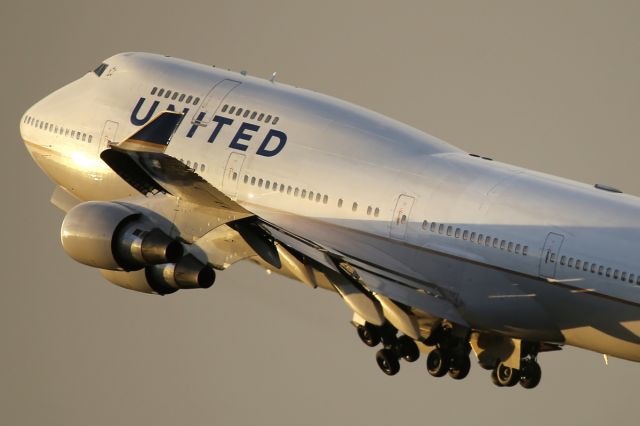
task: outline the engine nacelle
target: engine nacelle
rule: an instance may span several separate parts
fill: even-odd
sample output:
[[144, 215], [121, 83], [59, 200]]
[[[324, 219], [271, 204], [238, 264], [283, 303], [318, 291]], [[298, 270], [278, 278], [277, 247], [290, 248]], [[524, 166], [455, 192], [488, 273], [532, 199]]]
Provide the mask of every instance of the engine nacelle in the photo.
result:
[[176, 262], [184, 254], [181, 242], [171, 238], [155, 226], [147, 217], [120, 204], [109, 202], [85, 202], [74, 207], [67, 214], [61, 227], [61, 238], [63, 247], [67, 254], [75, 260], [86, 265], [102, 269], [131, 271], [140, 269], [146, 266]]
[[149, 266], [141, 270], [132, 272], [105, 270], [100, 271], [104, 278], [112, 283], [124, 288], [145, 293], [165, 295], [173, 293], [180, 289], [207, 288], [211, 287], [215, 281], [215, 272], [212, 267], [201, 262], [189, 254], [180, 259], [177, 263], [172, 263]]

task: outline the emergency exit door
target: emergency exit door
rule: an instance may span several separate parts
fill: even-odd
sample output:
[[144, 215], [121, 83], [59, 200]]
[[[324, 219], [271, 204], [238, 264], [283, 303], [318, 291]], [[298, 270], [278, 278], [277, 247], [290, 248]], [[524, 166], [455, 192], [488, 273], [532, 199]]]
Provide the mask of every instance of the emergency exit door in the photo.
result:
[[414, 202], [414, 198], [406, 195], [400, 195], [397, 202], [390, 227], [390, 236], [399, 239], [404, 239], [406, 235], [411, 210]]
[[237, 190], [241, 172], [245, 157], [245, 154], [231, 153], [227, 162], [223, 179], [222, 186], [223, 190], [232, 200], [236, 200], [237, 196]]
[[202, 101], [197, 111], [193, 116], [192, 122], [194, 125], [207, 126], [211, 121], [222, 102], [233, 89], [240, 85], [240, 82], [232, 80], [226, 79], [216, 84], [209, 92]]
[[118, 126], [117, 122], [106, 120], [98, 145], [98, 153], [100, 153], [104, 150], [108, 148], [110, 142], [116, 142], [116, 137]]
[[555, 233], [549, 233], [546, 239], [539, 265], [539, 275], [548, 278], [555, 278], [556, 266], [558, 261], [560, 249], [564, 239], [562, 235]]

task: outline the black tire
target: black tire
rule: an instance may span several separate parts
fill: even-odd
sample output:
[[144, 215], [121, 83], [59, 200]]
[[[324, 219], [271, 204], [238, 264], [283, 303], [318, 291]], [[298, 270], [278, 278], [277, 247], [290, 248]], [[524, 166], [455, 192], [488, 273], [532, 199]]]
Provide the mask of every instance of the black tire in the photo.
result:
[[379, 333], [373, 325], [366, 323], [368, 324], [358, 326], [357, 331], [358, 335], [364, 344], [370, 347], [374, 347], [378, 345], [381, 341]]
[[466, 355], [460, 355], [453, 358], [448, 375], [455, 380], [461, 380], [467, 377], [470, 371], [471, 365], [470, 358]]
[[398, 359], [393, 350], [384, 348], [378, 351], [376, 355], [376, 360], [378, 365], [383, 372], [388, 375], [392, 376], [398, 373], [400, 369], [400, 365]]
[[419, 349], [417, 345], [413, 339], [409, 336], [403, 335], [398, 340], [398, 353], [402, 358], [408, 362], [414, 362], [418, 360], [420, 355]]
[[450, 356], [446, 352], [439, 349], [434, 349], [428, 354], [426, 364], [427, 370], [431, 376], [436, 377], [441, 377], [447, 374], [449, 370], [450, 366]]
[[503, 387], [503, 386], [498, 379], [497, 374], [497, 367], [496, 369], [492, 369], [491, 374], [491, 379], [494, 385], [498, 386], [499, 387]]
[[541, 369], [539, 365], [536, 361], [527, 361], [522, 367], [520, 382], [521, 386], [526, 389], [532, 389], [536, 387], [540, 382], [541, 378]]
[[512, 368], [500, 363], [496, 369], [496, 378], [499, 383], [503, 386], [510, 387], [515, 386], [519, 381], [521, 376], [520, 374], [520, 370]]

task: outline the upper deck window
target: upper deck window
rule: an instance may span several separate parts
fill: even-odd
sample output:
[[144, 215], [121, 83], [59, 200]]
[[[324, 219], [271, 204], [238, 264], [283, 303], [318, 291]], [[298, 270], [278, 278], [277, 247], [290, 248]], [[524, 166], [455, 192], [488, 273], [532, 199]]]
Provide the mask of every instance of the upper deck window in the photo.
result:
[[93, 72], [98, 76], [101, 76], [108, 67], [108, 64], [104, 63], [103, 63], [99, 65], [99, 66], [95, 68]]

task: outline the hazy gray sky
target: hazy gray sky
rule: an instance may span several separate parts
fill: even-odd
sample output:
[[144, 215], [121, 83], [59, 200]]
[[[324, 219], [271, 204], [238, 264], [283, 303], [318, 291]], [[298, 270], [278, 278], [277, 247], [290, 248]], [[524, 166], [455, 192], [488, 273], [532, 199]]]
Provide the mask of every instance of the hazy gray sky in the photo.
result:
[[616, 1], [345, 2], [180, 2], [163, 0], [150, 2], [41, 1], [4, 4], [0, 16], [2, 128], [5, 138], [0, 174], [4, 187], [1, 265], [4, 277], [0, 308], [0, 425], [346, 425], [435, 424], [637, 424], [636, 404], [640, 365], [615, 359], [606, 368], [601, 355], [573, 349], [541, 356], [543, 380], [534, 391], [495, 388], [486, 373], [475, 364], [467, 381], [435, 379], [427, 375], [423, 358], [415, 364], [404, 364], [398, 377], [383, 376], [374, 362], [375, 351], [360, 343], [349, 323], [350, 313], [337, 296], [267, 274], [251, 265], [238, 265], [218, 275], [218, 283], [208, 291], [184, 291], [169, 297], [154, 297], [127, 291], [105, 283], [97, 272], [70, 260], [59, 245], [59, 228], [64, 214], [48, 203], [53, 186], [30, 159], [19, 138], [18, 123], [23, 112], [38, 99], [79, 76], [113, 53], [136, 50], [163, 53], [267, 77], [276, 70], [280, 81], [337, 96], [408, 123], [467, 150], [515, 164], [591, 183], [607, 183], [640, 195], [638, 127], [640, 107], [640, 3]]

